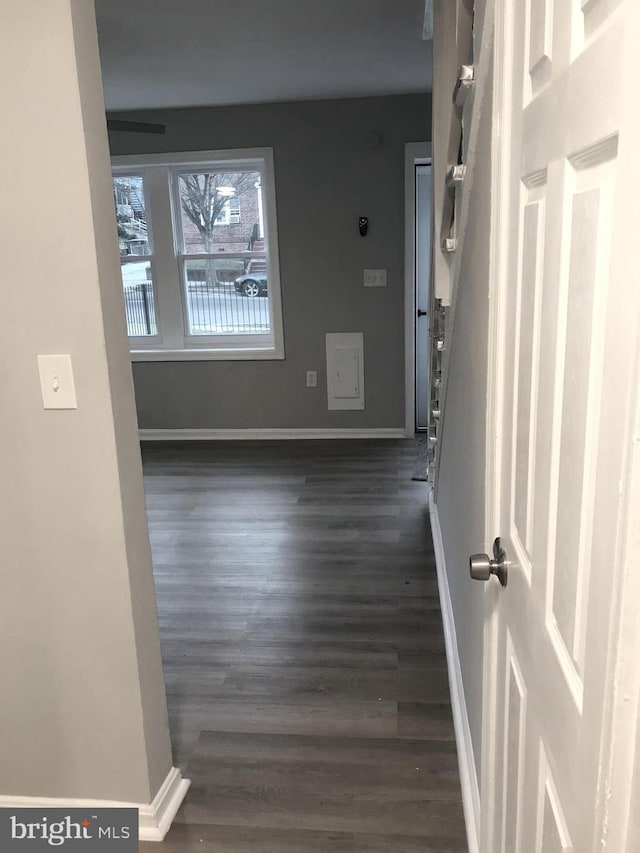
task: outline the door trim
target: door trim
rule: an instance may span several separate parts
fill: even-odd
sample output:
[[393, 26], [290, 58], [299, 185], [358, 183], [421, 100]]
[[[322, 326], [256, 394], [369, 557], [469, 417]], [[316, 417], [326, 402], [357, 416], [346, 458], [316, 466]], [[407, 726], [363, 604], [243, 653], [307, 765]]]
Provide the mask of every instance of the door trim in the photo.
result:
[[[506, 146], [497, 143], [502, 139], [510, 109], [510, 94], [508, 82], [504, 75], [512, 60], [513, 46], [507, 41], [511, 12], [509, 5], [499, 1], [488, 9], [485, 27], [493, 27], [493, 74], [490, 83], [493, 93], [491, 125], [491, 181], [492, 185], [491, 234], [489, 256], [489, 304], [485, 457], [485, 552], [496, 535], [500, 511], [497, 501], [500, 495], [498, 485], [501, 480], [501, 424], [497, 414], [502, 403], [502, 385], [500, 379], [504, 369], [504, 343], [499, 332], [505, 309], [503, 284], [508, 264], [507, 247], [502, 237], [506, 224], [504, 220], [509, 196], [509, 154]], [[480, 839], [482, 850], [488, 850], [495, 814], [493, 769], [496, 761], [497, 734], [494, 726], [497, 698], [493, 689], [498, 669], [497, 647], [498, 627], [496, 589], [488, 583], [484, 593], [484, 636], [481, 785], [485, 794], [482, 800]]]
[[[408, 438], [415, 435], [415, 314], [416, 310], [415, 295], [415, 165], [428, 165], [432, 163], [432, 142], [427, 142], [405, 143], [405, 433]], [[433, 192], [431, 202], [433, 208]]]
[[436, 566], [437, 578], [444, 634], [451, 703], [457, 749], [460, 781], [469, 853], [480, 853], [481, 806], [479, 784], [461, 669], [452, 603], [448, 581], [444, 547], [437, 508], [432, 490], [429, 495], [429, 511]]

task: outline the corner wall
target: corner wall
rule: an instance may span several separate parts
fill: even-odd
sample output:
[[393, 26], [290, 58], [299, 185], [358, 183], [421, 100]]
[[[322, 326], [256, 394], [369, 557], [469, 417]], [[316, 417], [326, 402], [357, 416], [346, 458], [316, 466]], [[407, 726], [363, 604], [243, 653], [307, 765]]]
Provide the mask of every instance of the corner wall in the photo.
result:
[[[431, 103], [428, 94], [370, 98], [113, 114], [119, 118], [164, 123], [167, 135], [112, 133], [111, 155], [270, 146], [274, 149], [286, 361], [136, 362], [133, 368], [140, 428], [154, 429], [321, 428], [404, 428], [404, 144], [429, 140]], [[324, 333], [364, 331], [366, 409], [362, 411], [327, 411]], [[387, 288], [363, 288], [363, 268], [388, 268]], [[369, 216], [369, 235], [364, 239], [358, 234], [357, 220], [359, 215]], [[305, 370], [318, 370], [318, 388], [305, 388]]]
[[[488, 357], [491, 161], [492, 63], [488, 63], [486, 85], [481, 87], [477, 76], [475, 86], [484, 96], [474, 95], [473, 122], [478, 121], [475, 148], [467, 153], [468, 162], [473, 164], [473, 179], [466, 230], [459, 244], [460, 257], [456, 256], [452, 311], [453, 323], [447, 330], [446, 341], [449, 356], [445, 411], [440, 438], [440, 462], [437, 491], [437, 503], [458, 647], [458, 654], [477, 777], [480, 781], [482, 742], [484, 591], [484, 585], [470, 580], [468, 566], [469, 554], [485, 550], [486, 414]], [[479, 71], [478, 55], [480, 50], [493, 51], [493, 31], [484, 27], [484, 3], [477, 3], [474, 35], [476, 75]], [[435, 115], [434, 121], [449, 119]], [[469, 115], [465, 131], [469, 133]]]
[[[4, 239], [0, 251], [3, 286], [0, 290], [3, 333], [0, 339], [0, 372], [3, 388], [0, 509], [0, 799], [4, 808], [30, 804], [18, 798], [54, 800], [103, 800], [150, 805], [172, 771], [167, 713], [122, 294], [118, 290], [119, 266], [93, 4], [82, 0], [4, 0], [0, 33], [0, 89], [11, 126], [2, 137], [0, 223]], [[70, 354], [78, 408], [44, 409], [37, 361], [38, 354]]]

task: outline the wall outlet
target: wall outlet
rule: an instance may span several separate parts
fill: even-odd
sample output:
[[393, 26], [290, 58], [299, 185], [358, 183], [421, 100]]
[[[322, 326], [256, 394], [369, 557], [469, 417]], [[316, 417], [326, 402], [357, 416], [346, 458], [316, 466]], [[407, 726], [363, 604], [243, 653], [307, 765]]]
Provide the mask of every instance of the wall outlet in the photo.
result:
[[365, 269], [364, 272], [363, 282], [365, 287], [383, 287], [387, 285], [387, 269]]
[[317, 387], [317, 371], [313, 370], [308, 370], [306, 373], [306, 387], [313, 388]]

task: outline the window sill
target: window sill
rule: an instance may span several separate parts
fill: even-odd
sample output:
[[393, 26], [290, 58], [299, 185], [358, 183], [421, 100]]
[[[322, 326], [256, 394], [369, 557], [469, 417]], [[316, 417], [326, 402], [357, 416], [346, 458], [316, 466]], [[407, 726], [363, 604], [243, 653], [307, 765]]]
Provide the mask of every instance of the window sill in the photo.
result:
[[136, 362], [202, 361], [215, 360], [227, 361], [264, 360], [283, 360], [285, 356], [282, 348], [247, 348], [237, 349], [229, 348], [207, 349], [203, 348], [183, 349], [175, 349], [131, 350], [131, 361]]

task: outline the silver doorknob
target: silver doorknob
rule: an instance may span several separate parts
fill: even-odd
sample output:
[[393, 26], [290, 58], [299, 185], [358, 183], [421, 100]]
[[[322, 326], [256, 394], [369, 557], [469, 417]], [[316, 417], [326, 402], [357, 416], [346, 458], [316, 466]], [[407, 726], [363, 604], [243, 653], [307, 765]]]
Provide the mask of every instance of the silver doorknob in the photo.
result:
[[508, 567], [507, 565], [506, 554], [501, 545], [500, 536], [493, 542], [493, 560], [487, 554], [481, 553], [471, 555], [469, 561], [470, 574], [472, 579], [487, 582], [493, 573], [504, 588], [507, 584]]

